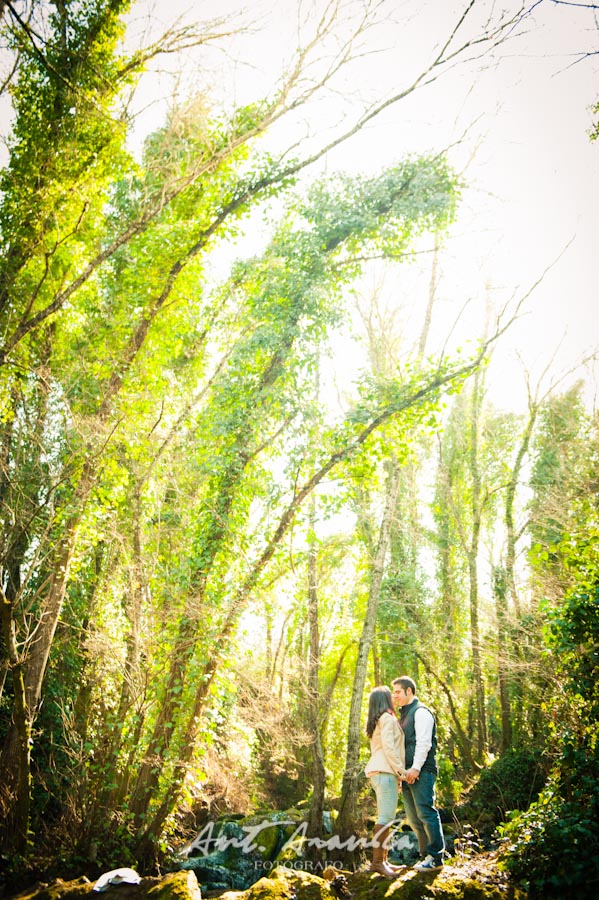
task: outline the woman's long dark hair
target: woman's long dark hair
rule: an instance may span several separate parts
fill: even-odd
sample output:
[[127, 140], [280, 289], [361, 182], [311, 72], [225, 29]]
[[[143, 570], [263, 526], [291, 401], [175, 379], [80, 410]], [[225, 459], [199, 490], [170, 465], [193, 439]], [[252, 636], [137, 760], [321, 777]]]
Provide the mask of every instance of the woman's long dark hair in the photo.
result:
[[381, 715], [385, 712], [393, 711], [392, 696], [390, 688], [386, 686], [378, 686], [372, 690], [369, 696], [369, 703], [368, 716], [366, 728], [366, 735], [371, 738]]

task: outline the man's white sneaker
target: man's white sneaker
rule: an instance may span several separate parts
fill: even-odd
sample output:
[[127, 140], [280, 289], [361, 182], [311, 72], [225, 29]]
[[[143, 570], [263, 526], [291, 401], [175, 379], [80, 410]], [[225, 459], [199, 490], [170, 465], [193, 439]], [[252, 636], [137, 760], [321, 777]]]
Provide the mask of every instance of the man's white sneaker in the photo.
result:
[[432, 872], [439, 871], [443, 866], [443, 862], [435, 860], [434, 856], [428, 855], [424, 860], [416, 864], [413, 868], [419, 871], [424, 872]]

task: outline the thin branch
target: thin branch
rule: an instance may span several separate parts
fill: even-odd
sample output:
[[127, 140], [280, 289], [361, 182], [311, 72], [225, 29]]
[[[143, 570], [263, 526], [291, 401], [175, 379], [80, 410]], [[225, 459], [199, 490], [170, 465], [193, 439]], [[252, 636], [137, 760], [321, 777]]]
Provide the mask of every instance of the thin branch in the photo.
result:
[[118, 70], [117, 77], [119, 81], [132, 72], [140, 71], [152, 60], [158, 57], [178, 53], [184, 50], [198, 47], [231, 37], [239, 32], [242, 28], [224, 29], [219, 30], [219, 26], [225, 23], [227, 19], [223, 18], [202, 24], [202, 28], [209, 28], [213, 30], [202, 32], [195, 30], [195, 26], [187, 25], [178, 28], [179, 19], [151, 45], [144, 47], [132, 54], [126, 64]]
[[550, 0], [554, 5], [559, 6], [559, 5], [575, 7], [583, 8], [591, 10], [599, 10], [599, 5], [597, 4], [591, 3], [575, 2], [575, 0]]

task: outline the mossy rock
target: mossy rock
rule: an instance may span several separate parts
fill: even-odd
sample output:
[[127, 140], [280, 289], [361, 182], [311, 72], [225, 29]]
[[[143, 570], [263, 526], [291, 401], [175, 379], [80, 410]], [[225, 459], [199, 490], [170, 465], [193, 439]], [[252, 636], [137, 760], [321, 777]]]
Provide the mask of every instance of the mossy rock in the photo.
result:
[[[256, 834], [253, 842], [256, 846], [258, 852], [263, 860], [273, 860], [283, 841], [283, 829], [279, 821], [272, 817], [258, 816], [248, 816], [236, 823], [243, 829], [248, 830], [248, 834]], [[251, 830], [255, 828], [255, 832]]]
[[296, 900], [338, 900], [327, 881], [309, 872], [278, 867], [273, 871], [269, 877], [263, 877], [244, 892], [229, 892], [222, 894], [220, 900]]
[[79, 878], [71, 881], [65, 881], [59, 878], [48, 884], [39, 884], [15, 896], [19, 900], [60, 900], [60, 898], [67, 897], [71, 900], [77, 900], [77, 898], [84, 897], [91, 894], [93, 887], [93, 883], [87, 877], [83, 876]]
[[394, 880], [388, 881], [381, 876], [366, 872], [357, 873], [347, 879], [352, 896], [352, 900], [525, 900], [526, 893], [514, 885], [510, 884], [508, 879], [498, 873], [490, 876], [464, 866], [455, 866], [446, 864], [441, 871], [434, 873], [421, 873], [414, 869], [408, 869]]
[[280, 818], [297, 823], [301, 822], [306, 820], [306, 812], [295, 807], [292, 807], [285, 810]]
[[194, 873], [182, 871], [168, 874], [162, 877], [145, 877], [137, 884], [125, 883], [109, 885], [105, 891], [95, 892], [93, 888], [95, 883], [84, 876], [73, 881], [65, 881], [58, 879], [47, 885], [40, 885], [14, 896], [11, 900], [77, 900], [82, 897], [88, 900], [103, 898], [107, 900], [141, 900], [146, 897], [155, 900], [201, 900], [201, 892]]
[[201, 900], [201, 891], [194, 873], [190, 871], [181, 871], [165, 875], [157, 884], [150, 887], [147, 893], [148, 900]]
[[[407, 868], [393, 880], [389, 880], [378, 874], [365, 871], [355, 873], [343, 872], [352, 900], [525, 900], [527, 894], [511, 882], [508, 876], [498, 868], [496, 859], [491, 856], [481, 857], [470, 860], [463, 859], [446, 865], [437, 873], [423, 873]], [[279, 867], [269, 877], [265, 877], [243, 892], [227, 892], [221, 896], [221, 900], [339, 900], [339, 895], [334, 892], [329, 882], [310, 872]]]
[[196, 840], [185, 859], [173, 859], [172, 868], [194, 871], [203, 888], [211, 891], [232, 889], [243, 890], [247, 888], [274, 865], [273, 861], [284, 840], [281, 824], [258, 816], [252, 816], [236, 822], [227, 821], [215, 823], [205, 827]]
[[304, 849], [307, 842], [307, 838], [295, 838], [290, 842], [293, 832], [285, 837], [285, 841], [280, 851], [276, 857], [276, 865], [282, 866], [304, 858]]
[[[379, 874], [362, 871], [355, 873], [343, 872], [352, 900], [526, 900], [526, 893], [510, 881], [509, 875], [500, 868], [498, 855], [491, 853], [453, 859], [437, 873], [422, 873], [408, 867], [393, 880], [388, 880]], [[244, 891], [227, 891], [221, 895], [221, 900], [339, 900], [329, 881], [309, 871], [279, 866], [267, 877], [263, 877]], [[111, 885], [101, 894], [110, 900], [201, 900], [200, 888], [192, 871], [178, 871], [159, 878], [144, 877], [139, 884], [125, 884]], [[11, 900], [91, 900], [100, 896], [92, 890], [94, 883], [83, 877], [67, 883], [59, 879], [48, 885], [41, 885], [18, 895]]]

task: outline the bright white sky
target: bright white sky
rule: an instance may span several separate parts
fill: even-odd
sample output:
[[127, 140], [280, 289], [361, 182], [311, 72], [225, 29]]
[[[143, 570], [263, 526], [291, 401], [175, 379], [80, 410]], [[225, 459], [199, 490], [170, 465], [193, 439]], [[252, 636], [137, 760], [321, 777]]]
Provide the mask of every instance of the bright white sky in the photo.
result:
[[[522, 316], [497, 348], [489, 379], [498, 404], [524, 410], [526, 401], [521, 365], [531, 371], [534, 381], [553, 359], [545, 385], [599, 345], [596, 254], [599, 232], [599, 142], [590, 143], [591, 105], [599, 99], [599, 55], [581, 60], [581, 54], [599, 52], [599, 31], [590, 10], [543, 0], [530, 18], [526, 32], [481, 61], [456, 67], [434, 84], [391, 107], [309, 173], [308, 178], [336, 169], [373, 173], [411, 153], [437, 151], [467, 132], [462, 142], [448, 153], [451, 161], [467, 181], [457, 223], [448, 238], [440, 260], [441, 275], [436, 312], [437, 340], [441, 341], [466, 303], [454, 335], [458, 343], [477, 339], [484, 326], [488, 297], [496, 310], [509, 299], [522, 297], [550, 266], [550, 270], [524, 306]], [[300, 134], [314, 134], [350, 115], [353, 106], [363, 98], [397, 93], [428, 62], [467, 4], [464, 0], [382, 0], [384, 27], [371, 33], [368, 46], [371, 55], [363, 58], [336, 95], [329, 96], [300, 128]], [[294, 0], [281, 0], [276, 4], [253, 4], [251, 14], [262, 29], [232, 45], [229, 57], [189, 56], [185, 68], [186, 83], [201, 86], [208, 82], [217, 102], [234, 96], [238, 103], [268, 93], [283, 60], [289, 60], [297, 44], [297, 8]], [[428, 290], [430, 257], [417, 266], [413, 265], [384, 280], [384, 296], [401, 306], [405, 329], [419, 330]], [[171, 0], [151, 6], [156, 30], [179, 12], [193, 20], [207, 20], [241, 8], [234, 0]], [[140, 133], [157, 123], [156, 105], [139, 122]], [[153, 80], [147, 96], [158, 97], [170, 82]], [[291, 133], [282, 129], [271, 137], [283, 146]], [[479, 0], [482, 13], [497, 5]], [[321, 10], [325, 0], [315, 0]]]

